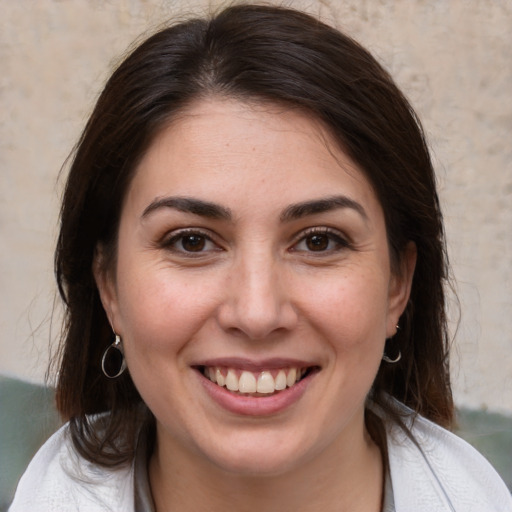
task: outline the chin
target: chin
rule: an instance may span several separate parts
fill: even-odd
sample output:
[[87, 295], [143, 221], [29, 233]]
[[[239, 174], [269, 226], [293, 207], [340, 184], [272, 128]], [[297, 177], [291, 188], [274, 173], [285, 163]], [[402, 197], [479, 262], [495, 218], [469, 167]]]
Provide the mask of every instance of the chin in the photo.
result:
[[292, 446], [287, 443], [281, 442], [277, 444], [268, 442], [268, 439], [262, 441], [257, 438], [252, 441], [246, 441], [242, 444], [231, 443], [229, 448], [219, 446], [215, 452], [210, 454], [210, 461], [216, 466], [226, 472], [233, 473], [240, 476], [255, 477], [267, 477], [279, 475], [292, 471], [294, 468], [299, 466], [305, 457], [305, 453], [296, 446]]

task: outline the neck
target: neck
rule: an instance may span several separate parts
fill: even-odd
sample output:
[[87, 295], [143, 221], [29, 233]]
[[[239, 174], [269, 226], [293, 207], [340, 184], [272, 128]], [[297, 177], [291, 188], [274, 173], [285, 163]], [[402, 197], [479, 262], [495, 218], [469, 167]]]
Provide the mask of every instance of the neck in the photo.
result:
[[299, 510], [303, 512], [377, 512], [381, 510], [384, 477], [381, 453], [364, 428], [358, 440], [350, 439], [346, 442], [340, 439], [321, 453], [282, 473], [270, 475], [249, 475], [230, 472], [210, 463], [198, 462], [197, 458], [184, 453], [180, 447], [172, 446], [170, 453], [164, 443], [158, 441], [149, 469], [151, 486], [157, 512], [176, 510], [183, 512], [202, 510], [217, 512], [232, 510], [247, 512], [276, 512], [284, 510]]

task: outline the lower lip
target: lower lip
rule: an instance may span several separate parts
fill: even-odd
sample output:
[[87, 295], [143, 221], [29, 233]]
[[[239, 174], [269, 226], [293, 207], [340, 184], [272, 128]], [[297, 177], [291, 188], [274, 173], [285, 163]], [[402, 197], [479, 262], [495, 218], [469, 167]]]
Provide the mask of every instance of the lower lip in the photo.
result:
[[201, 382], [209, 396], [219, 405], [230, 412], [241, 415], [252, 416], [265, 416], [275, 414], [283, 411], [295, 404], [302, 397], [310, 383], [316, 372], [311, 373], [295, 384], [291, 387], [269, 396], [256, 397], [239, 395], [228, 390], [214, 383], [204, 376], [201, 372], [197, 371], [199, 377]]

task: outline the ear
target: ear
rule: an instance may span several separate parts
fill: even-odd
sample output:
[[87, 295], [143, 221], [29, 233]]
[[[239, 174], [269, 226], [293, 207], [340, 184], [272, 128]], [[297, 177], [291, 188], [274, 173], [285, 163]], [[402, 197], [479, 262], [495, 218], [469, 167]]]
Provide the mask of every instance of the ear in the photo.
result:
[[398, 269], [392, 272], [389, 289], [388, 298], [388, 314], [386, 332], [386, 337], [391, 337], [396, 334], [396, 329], [399, 319], [406, 307], [410, 296], [415, 268], [417, 259], [417, 249], [414, 242], [409, 242], [401, 255], [401, 261]]
[[97, 245], [94, 256], [93, 263], [93, 274], [103, 307], [112, 329], [117, 333], [116, 326], [116, 320], [118, 316], [117, 293], [113, 269], [109, 268], [106, 259], [105, 251], [103, 245]]

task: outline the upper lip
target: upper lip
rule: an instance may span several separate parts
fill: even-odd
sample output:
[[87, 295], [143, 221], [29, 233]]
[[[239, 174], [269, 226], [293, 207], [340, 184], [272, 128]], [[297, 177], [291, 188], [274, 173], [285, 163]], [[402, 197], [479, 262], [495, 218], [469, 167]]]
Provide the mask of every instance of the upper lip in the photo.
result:
[[191, 365], [197, 367], [201, 366], [206, 367], [225, 367], [257, 372], [265, 370], [285, 368], [305, 368], [319, 365], [313, 362], [291, 358], [282, 358], [252, 359], [236, 357], [225, 357], [221, 358], [217, 358], [201, 360]]

